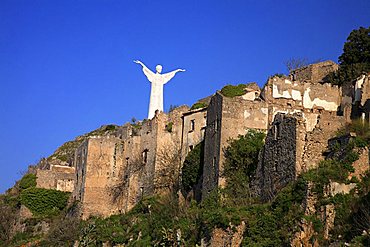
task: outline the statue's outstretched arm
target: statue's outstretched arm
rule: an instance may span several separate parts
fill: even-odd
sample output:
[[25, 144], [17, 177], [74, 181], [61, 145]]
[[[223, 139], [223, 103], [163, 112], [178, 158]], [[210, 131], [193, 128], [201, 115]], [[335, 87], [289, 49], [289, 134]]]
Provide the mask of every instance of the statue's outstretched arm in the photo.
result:
[[164, 84], [165, 84], [173, 78], [177, 72], [185, 72], [185, 70], [183, 69], [178, 69], [173, 71], [162, 75], [164, 79]]
[[146, 76], [151, 83], [154, 75], [154, 74], [151, 70], [146, 67], [145, 64], [138, 60], [134, 60], [134, 62], [141, 65], [143, 70], [143, 72]]

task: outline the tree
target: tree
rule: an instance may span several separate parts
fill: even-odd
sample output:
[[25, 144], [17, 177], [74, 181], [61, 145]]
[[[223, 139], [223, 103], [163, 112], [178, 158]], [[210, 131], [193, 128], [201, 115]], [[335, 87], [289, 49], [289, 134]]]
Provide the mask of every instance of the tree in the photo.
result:
[[300, 68], [307, 66], [309, 63], [307, 58], [291, 58], [284, 62], [284, 63], [287, 68], [289, 73], [294, 70]]
[[257, 167], [259, 153], [264, 144], [265, 133], [253, 130], [249, 130], [247, 134], [243, 136], [239, 136], [239, 139], [231, 141], [229, 146], [224, 150], [225, 160], [224, 170], [222, 176], [226, 178], [226, 182], [225, 193], [228, 198], [230, 203], [237, 205], [245, 204], [249, 204], [251, 200], [250, 191], [250, 183]]
[[357, 30], [353, 30], [348, 37], [343, 49], [343, 54], [339, 58], [340, 65], [345, 66], [343, 65], [362, 64], [370, 64], [370, 27], [368, 28], [361, 27]]
[[201, 181], [202, 173], [203, 175], [204, 157], [204, 141], [202, 141], [202, 142], [196, 145], [193, 150], [190, 151], [185, 159], [182, 169], [181, 176], [181, 189], [184, 195], [187, 195], [192, 189], [195, 193], [197, 188], [197, 186]]
[[338, 71], [330, 74], [327, 80], [334, 84], [341, 85], [350, 84], [363, 73], [370, 71], [370, 27], [368, 28], [361, 27], [357, 30], [353, 30], [348, 37], [345, 43], [343, 48], [343, 52], [339, 59], [340, 66]]
[[177, 144], [168, 145], [164, 146], [157, 151], [156, 166], [156, 174], [154, 178], [154, 187], [156, 191], [163, 191], [176, 192], [178, 189], [179, 176], [181, 163], [180, 156], [181, 158], [181, 149]]

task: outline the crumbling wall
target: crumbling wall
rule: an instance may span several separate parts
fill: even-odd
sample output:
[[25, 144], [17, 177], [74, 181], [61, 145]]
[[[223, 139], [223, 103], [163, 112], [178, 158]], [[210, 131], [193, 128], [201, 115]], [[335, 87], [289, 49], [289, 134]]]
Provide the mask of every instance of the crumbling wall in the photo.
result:
[[222, 176], [224, 157], [223, 151], [229, 144], [230, 140], [238, 138], [239, 135], [245, 135], [249, 129], [267, 130], [268, 124], [268, 107], [266, 103], [258, 98], [253, 101], [246, 99], [241, 96], [231, 98], [223, 96], [221, 93], [216, 93], [207, 109], [207, 122], [205, 142], [203, 180], [203, 192], [205, 195], [218, 186], [224, 186], [225, 182]]
[[[93, 215], [108, 216], [115, 213], [128, 212], [143, 196], [158, 193], [157, 187], [171, 187], [178, 176], [180, 164], [180, 152], [182, 129], [182, 121], [181, 117], [188, 107], [179, 107], [169, 114], [159, 113], [151, 120], [125, 125], [116, 132], [114, 136], [92, 136], [77, 149], [75, 156], [75, 162], [77, 166], [77, 172], [76, 189], [74, 193], [74, 198], [82, 202], [81, 212], [83, 219]], [[177, 163], [167, 158], [178, 159]], [[171, 130], [167, 127], [171, 122]], [[173, 180], [167, 181], [170, 176]]]
[[221, 135], [222, 111], [223, 97], [217, 92], [211, 99], [210, 103], [207, 109], [207, 121], [205, 137], [204, 158], [203, 178], [202, 187], [202, 195], [206, 196], [214, 189], [218, 187], [219, 169], [219, 163], [221, 148], [220, 141], [221, 143]]
[[303, 102], [303, 107], [309, 109], [315, 109], [313, 108], [323, 109], [327, 111], [337, 111], [340, 105], [341, 101], [341, 91], [338, 86], [334, 86], [328, 83], [324, 84], [311, 83], [307, 83], [304, 87]]
[[355, 85], [354, 91], [355, 97], [353, 104], [354, 108], [358, 108], [359, 109], [354, 109], [352, 110], [356, 113], [351, 116], [355, 118], [357, 117], [361, 117], [364, 121], [366, 120], [369, 124], [370, 122], [370, 74], [364, 74], [356, 80]]
[[88, 144], [88, 140], [85, 140], [77, 149], [75, 152], [75, 157], [74, 161], [76, 172], [75, 188], [72, 195], [75, 200], [82, 202], [83, 197], [84, 193], [84, 187], [86, 175], [85, 171], [86, 171], [87, 154]]
[[336, 134], [337, 130], [344, 126], [346, 122], [345, 118], [342, 116], [337, 116], [335, 112], [318, 111], [317, 122], [314, 129], [306, 133], [304, 148], [302, 159], [302, 170], [306, 171], [313, 168], [317, 166], [320, 161], [324, 159], [324, 153], [328, 147], [328, 140]]
[[87, 218], [91, 215], [107, 216], [118, 211], [119, 206], [113, 203], [111, 196], [111, 190], [113, 187], [119, 180], [122, 174], [123, 159], [120, 158], [122, 153], [122, 148], [120, 139], [107, 136], [109, 137], [90, 137], [77, 153], [77, 159], [80, 159], [78, 163], [78, 176], [76, 180], [77, 188], [76, 192], [74, 194], [76, 199], [80, 200], [82, 204], [80, 213], [83, 219]]
[[257, 193], [263, 201], [268, 201], [272, 199], [276, 193], [296, 178], [297, 173], [296, 168], [296, 155], [297, 147], [296, 143], [298, 123], [297, 119], [299, 117], [277, 113], [271, 127], [268, 131], [265, 142], [260, 161], [257, 167], [256, 176], [256, 189]]
[[206, 125], [207, 112], [207, 108], [202, 108], [183, 113], [182, 117], [183, 121], [182, 123], [182, 127], [181, 160], [183, 162], [190, 151], [199, 143], [204, 140]]
[[[156, 147], [154, 169], [154, 179], [153, 181], [154, 189], [153, 193], [158, 194], [166, 193], [173, 190], [178, 183], [181, 161], [181, 140], [183, 131], [182, 120], [183, 113], [190, 109], [186, 106], [183, 106], [176, 108], [168, 114], [161, 113], [156, 118], [156, 126], [157, 130]], [[169, 123], [172, 127], [169, 128]]]
[[[221, 126], [223, 127], [220, 130], [221, 135], [220, 144], [221, 151], [219, 159], [219, 172], [222, 176], [224, 161], [224, 151], [229, 145], [231, 140], [236, 139], [241, 135], [245, 135], [248, 131], [250, 129], [260, 130], [265, 131], [268, 127], [268, 108], [266, 102], [259, 100], [251, 101], [245, 100], [241, 97], [228, 98], [223, 96], [222, 115]], [[225, 180], [221, 175], [219, 178], [219, 184], [222, 188], [225, 184]]]
[[313, 82], [323, 82], [328, 74], [332, 72], [337, 71], [339, 67], [335, 62], [328, 60], [329, 61], [325, 61], [313, 64], [300, 68], [293, 70], [290, 74], [290, 78], [291, 76], [292, 80], [305, 81], [309, 80]]
[[284, 77], [276, 77], [276, 76], [269, 79], [263, 91], [263, 98], [272, 106], [281, 106], [296, 109], [302, 109], [302, 107], [308, 109], [323, 109], [327, 111], [337, 111], [341, 103], [341, 91], [339, 87], [327, 83], [325, 84], [315, 83], [317, 82], [292, 81]]
[[[136, 205], [136, 204], [142, 197], [146, 192], [149, 185], [145, 183], [147, 178], [145, 172], [145, 163], [143, 159], [144, 158], [142, 153], [141, 138], [140, 136], [131, 136], [131, 137], [123, 141], [124, 145], [124, 148], [122, 156], [123, 158], [123, 163], [121, 181], [116, 187], [117, 192], [116, 199], [120, 201], [119, 206], [120, 204], [119, 211], [122, 212], [126, 212]], [[148, 151], [147, 156], [147, 162], [153, 162], [154, 159], [152, 155], [153, 151], [152, 147], [145, 146]], [[149, 134], [148, 131], [151, 127], [149, 123], [144, 123], [149, 125], [145, 128], [144, 126], [144, 131]]]
[[37, 187], [41, 188], [50, 189], [54, 189], [67, 192], [72, 192], [74, 189], [75, 172], [75, 168], [74, 167], [64, 166], [52, 165], [51, 164], [50, 169], [44, 170], [37, 169], [36, 171], [37, 181], [36, 179], [37, 185]]

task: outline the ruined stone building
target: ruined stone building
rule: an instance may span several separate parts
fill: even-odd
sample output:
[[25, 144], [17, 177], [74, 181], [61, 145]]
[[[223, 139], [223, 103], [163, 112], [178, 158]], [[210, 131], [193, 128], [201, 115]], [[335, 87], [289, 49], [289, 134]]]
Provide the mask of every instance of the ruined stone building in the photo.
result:
[[[342, 94], [342, 88], [322, 82], [328, 73], [337, 69], [337, 64], [328, 61], [308, 66], [291, 72], [289, 76], [280, 77], [276, 76], [269, 78], [265, 86], [261, 90], [256, 83], [247, 84], [244, 95], [233, 97], [225, 97], [220, 90], [206, 100], [208, 106], [190, 110], [187, 106], [179, 107], [167, 114], [158, 112], [153, 119], [121, 126], [104, 135], [89, 135], [81, 141], [75, 151], [73, 164], [64, 168], [52, 166], [49, 170], [37, 170], [37, 183], [39, 187], [54, 188], [65, 191], [72, 191], [72, 197], [80, 202], [80, 215], [85, 219], [92, 215], [105, 216], [129, 211], [143, 196], [176, 191], [182, 163], [189, 152], [201, 141], [205, 141], [203, 180], [202, 192], [205, 197], [212, 189], [226, 185], [222, 175], [224, 158], [223, 150], [229, 145], [229, 141], [247, 133], [251, 129], [267, 132], [265, 147], [260, 155], [261, 159], [257, 169], [255, 192], [265, 200], [271, 199], [278, 191], [302, 172], [314, 167], [323, 159], [323, 152], [327, 147], [327, 141], [349, 120], [351, 113], [348, 103], [353, 104], [360, 101], [361, 111], [365, 113], [364, 118], [369, 119], [369, 111], [370, 75], [364, 75], [362, 83], [357, 83], [356, 90], [360, 90], [361, 97], [352, 98]], [[346, 101], [347, 108], [342, 106]]]
[[37, 187], [49, 189], [56, 189], [62, 191], [71, 192], [74, 190], [75, 176], [75, 167], [64, 166], [58, 165], [51, 165], [49, 169], [48, 170], [44, 170], [40, 169], [36, 170], [37, 181]]
[[[334, 134], [337, 129], [345, 124], [345, 117], [337, 114], [342, 98], [341, 89], [330, 84], [322, 84], [323, 79], [332, 71], [336, 70], [338, 66], [330, 60], [293, 71], [289, 77], [280, 77], [276, 76], [269, 78], [259, 97], [245, 97], [245, 95], [232, 98], [227, 97], [218, 92], [211, 100], [207, 114], [207, 125], [205, 143], [205, 160], [203, 176], [203, 194], [205, 195], [218, 186], [224, 186], [225, 182], [222, 175], [223, 170], [224, 148], [228, 146], [230, 140], [247, 133], [249, 129], [267, 131], [266, 146], [265, 150], [270, 149], [262, 154], [262, 159], [258, 167], [256, 177], [258, 182], [257, 192], [261, 197], [270, 198], [276, 192], [303, 171], [314, 167], [323, 157], [322, 153], [326, 148], [328, 139]], [[291, 155], [286, 156], [286, 152]], [[291, 170], [289, 173], [287, 167]]]

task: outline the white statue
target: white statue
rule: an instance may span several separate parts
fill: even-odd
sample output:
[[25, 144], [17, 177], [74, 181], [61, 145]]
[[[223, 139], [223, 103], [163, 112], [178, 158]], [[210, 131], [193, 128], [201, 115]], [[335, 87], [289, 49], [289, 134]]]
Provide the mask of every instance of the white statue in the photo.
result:
[[165, 84], [173, 78], [177, 72], [183, 72], [186, 70], [182, 69], [178, 69], [171, 72], [165, 74], [161, 74], [162, 70], [162, 66], [157, 64], [156, 69], [156, 73], [153, 72], [144, 65], [141, 61], [137, 60], [134, 61], [134, 62], [141, 65], [144, 73], [149, 81], [151, 82], [151, 89], [149, 109], [148, 115], [148, 119], [152, 119], [155, 115], [155, 110], [163, 111], [163, 85]]

